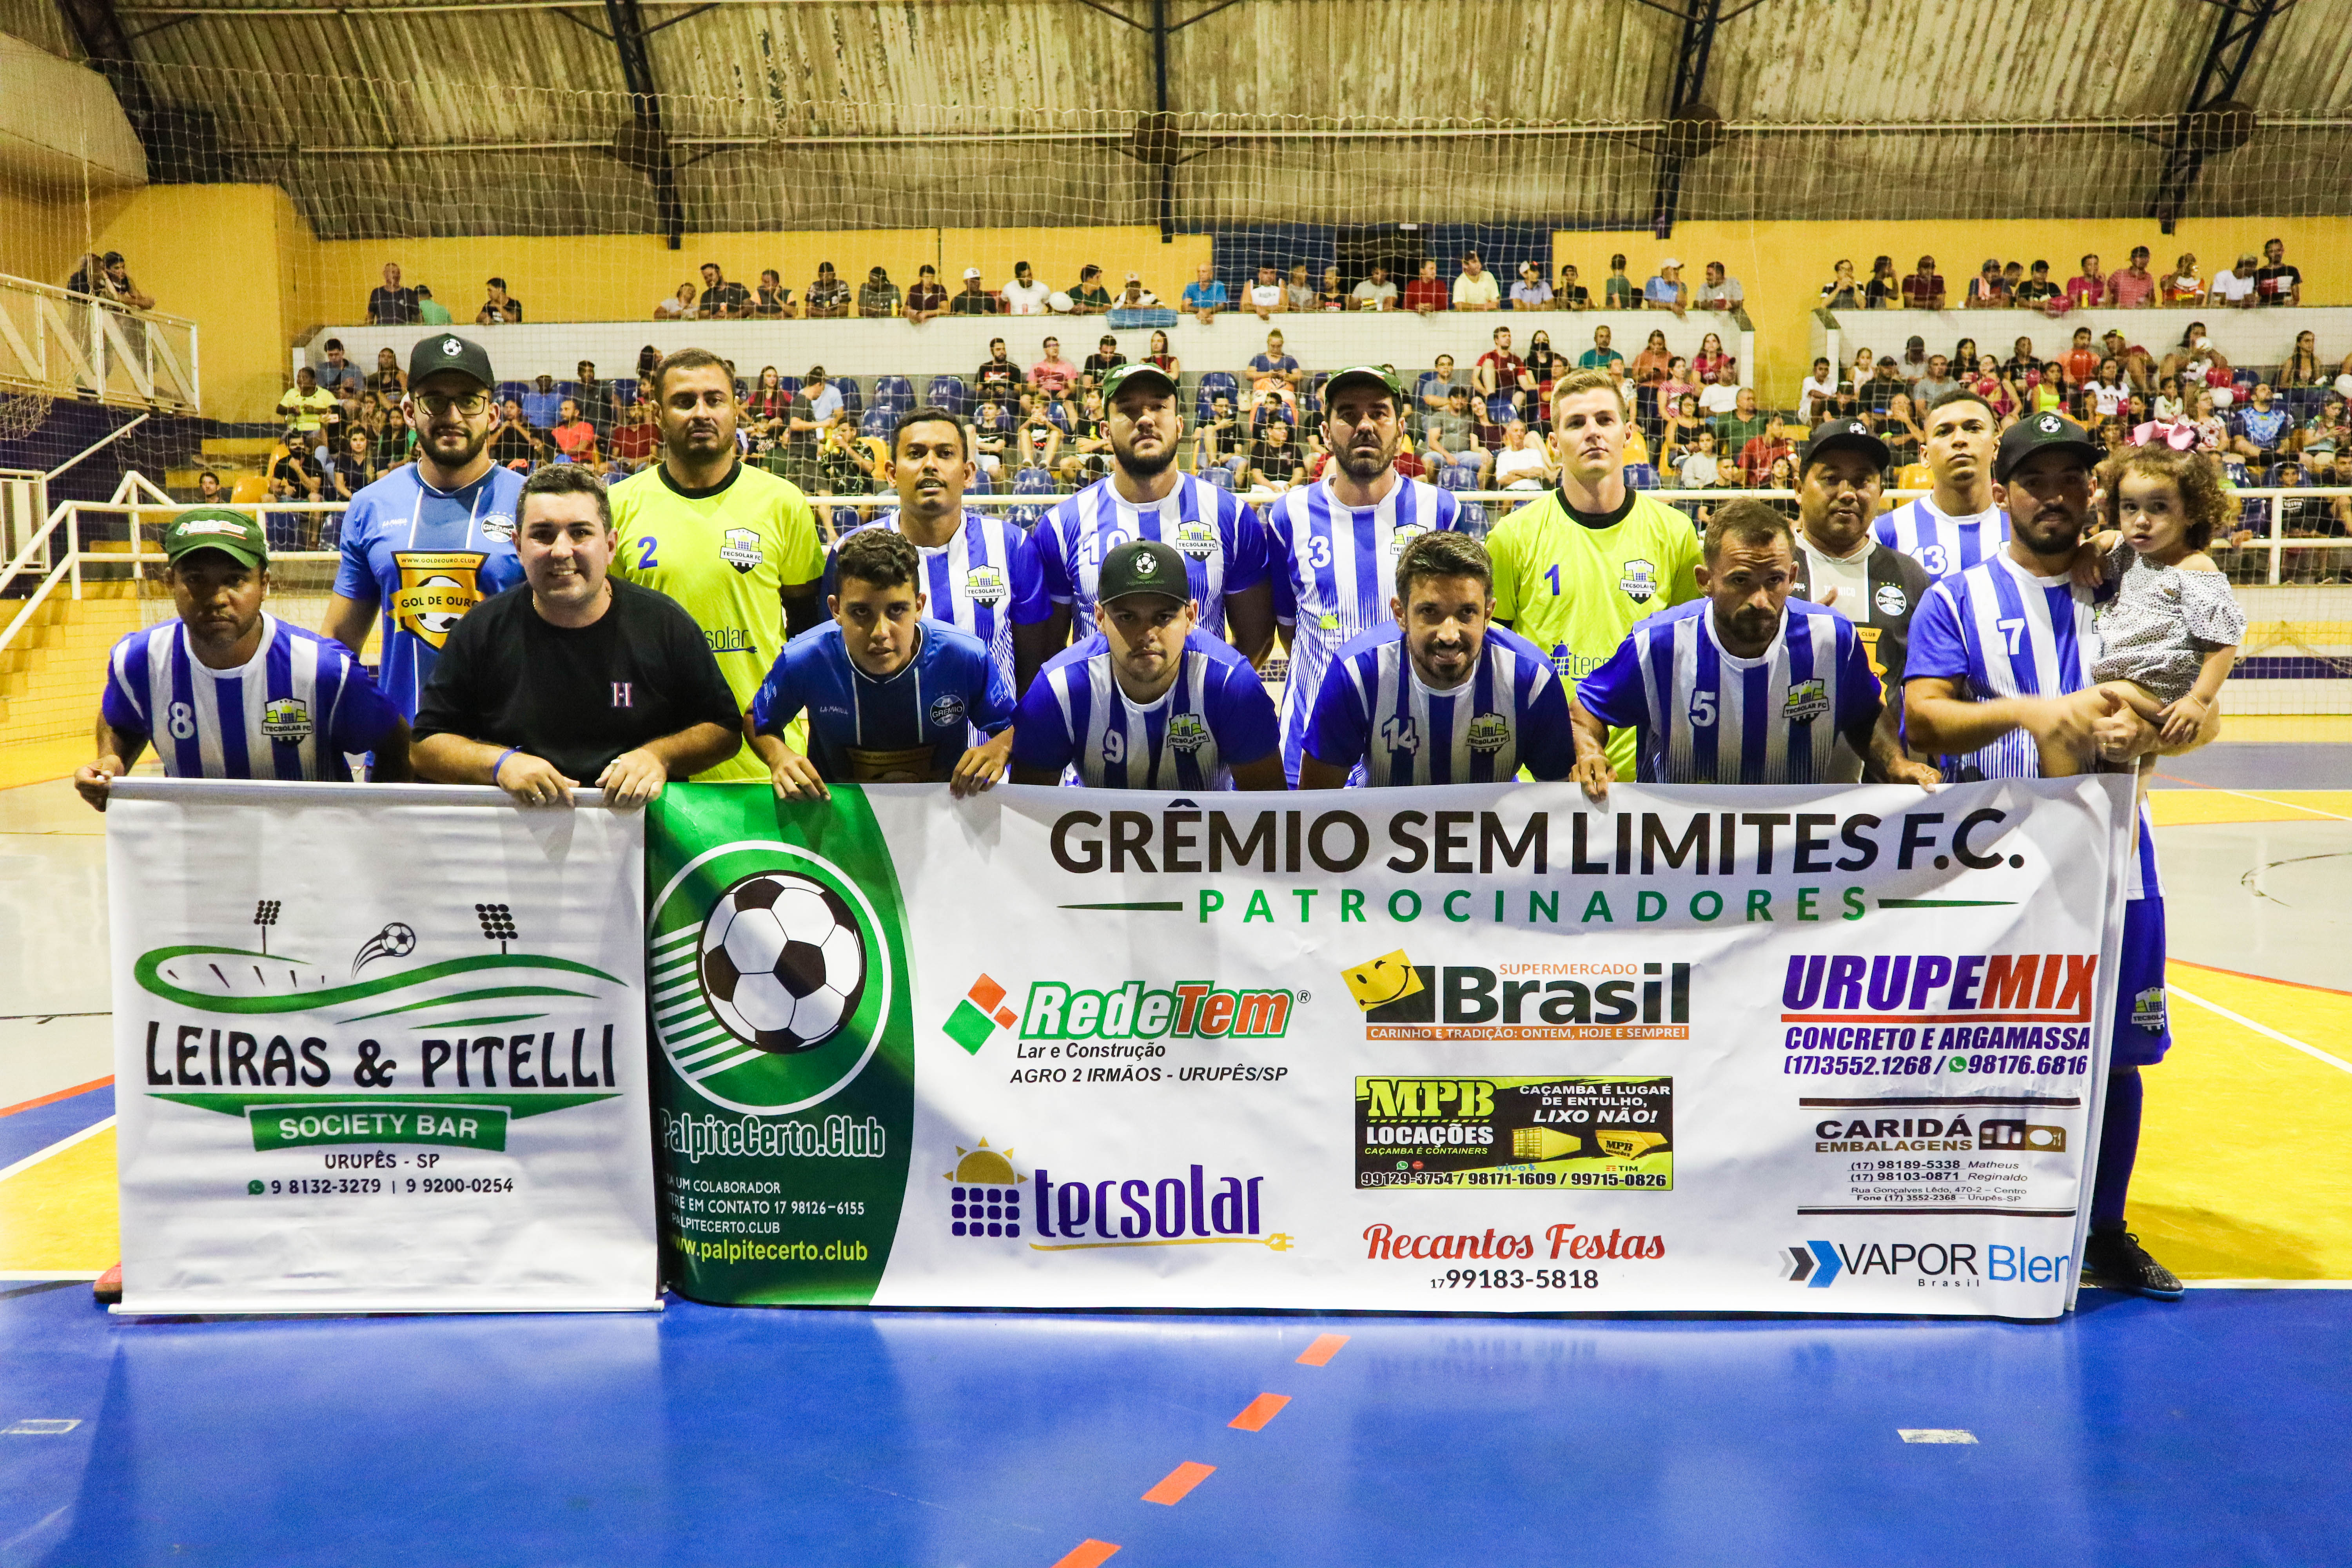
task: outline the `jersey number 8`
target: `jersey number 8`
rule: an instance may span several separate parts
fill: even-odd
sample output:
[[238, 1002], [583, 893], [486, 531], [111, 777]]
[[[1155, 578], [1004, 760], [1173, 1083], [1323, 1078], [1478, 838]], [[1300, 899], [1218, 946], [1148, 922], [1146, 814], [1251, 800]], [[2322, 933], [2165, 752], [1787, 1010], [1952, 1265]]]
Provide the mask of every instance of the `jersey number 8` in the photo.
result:
[[186, 741], [195, 734], [195, 721], [191, 706], [184, 701], [170, 704], [167, 713], [167, 731], [173, 739]]

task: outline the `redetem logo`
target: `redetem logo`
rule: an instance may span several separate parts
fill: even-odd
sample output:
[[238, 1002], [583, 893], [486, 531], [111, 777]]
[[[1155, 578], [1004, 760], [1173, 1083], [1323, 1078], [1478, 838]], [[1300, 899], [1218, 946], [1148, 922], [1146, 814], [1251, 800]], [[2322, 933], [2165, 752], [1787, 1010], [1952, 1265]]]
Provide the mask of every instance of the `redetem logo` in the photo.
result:
[[1000, 1028], [1011, 1028], [1017, 1021], [1017, 1014], [1002, 1005], [1006, 995], [1005, 988], [984, 973], [979, 976], [945, 1021], [943, 1030], [953, 1042], [975, 1056]]
[[1289, 990], [1224, 989], [1209, 981], [1180, 982], [1165, 989], [1150, 988], [1144, 981], [1131, 980], [1114, 987], [1097, 991], [1055, 981], [1034, 982], [1029, 991], [1020, 1035], [1024, 1040], [1155, 1040], [1164, 1038], [1278, 1038], [1286, 1035], [1297, 995]]

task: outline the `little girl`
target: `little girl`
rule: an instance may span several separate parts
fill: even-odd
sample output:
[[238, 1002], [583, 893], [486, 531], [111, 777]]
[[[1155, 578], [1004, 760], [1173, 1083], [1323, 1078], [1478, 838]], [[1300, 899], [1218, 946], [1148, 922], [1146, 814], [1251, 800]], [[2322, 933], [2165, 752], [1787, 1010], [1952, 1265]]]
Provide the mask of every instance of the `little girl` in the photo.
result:
[[[2211, 712], [2246, 632], [2246, 616], [2205, 547], [2217, 531], [2226, 531], [2235, 506], [2210, 458], [2163, 446], [2126, 447], [2101, 466], [2105, 528], [2085, 547], [2084, 557], [2116, 591], [2096, 614], [2102, 648], [2092, 668], [2093, 679], [2159, 730], [2164, 744], [2176, 747], [2194, 739]], [[2044, 752], [2044, 773], [2083, 771]], [[2141, 759], [2142, 789], [2153, 758]]]

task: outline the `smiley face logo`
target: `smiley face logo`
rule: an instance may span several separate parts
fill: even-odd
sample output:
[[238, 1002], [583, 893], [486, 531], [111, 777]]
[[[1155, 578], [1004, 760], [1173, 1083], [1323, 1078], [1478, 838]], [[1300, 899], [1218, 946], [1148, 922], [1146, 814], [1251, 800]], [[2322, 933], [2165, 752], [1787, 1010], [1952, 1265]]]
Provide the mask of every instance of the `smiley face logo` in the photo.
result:
[[1369, 1012], [1424, 990], [1423, 979], [1402, 949], [1349, 967], [1342, 973], [1345, 984], [1361, 1010]]

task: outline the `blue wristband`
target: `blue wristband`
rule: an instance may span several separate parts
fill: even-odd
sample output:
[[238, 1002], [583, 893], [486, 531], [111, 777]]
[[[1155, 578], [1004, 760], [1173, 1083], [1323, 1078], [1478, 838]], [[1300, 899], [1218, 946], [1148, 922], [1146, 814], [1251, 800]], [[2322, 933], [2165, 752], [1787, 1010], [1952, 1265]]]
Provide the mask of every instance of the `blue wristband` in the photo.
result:
[[502, 752], [494, 763], [492, 772], [493, 784], [497, 784], [499, 773], [503, 765], [504, 762], [520, 752], [520, 747], [510, 747]]

